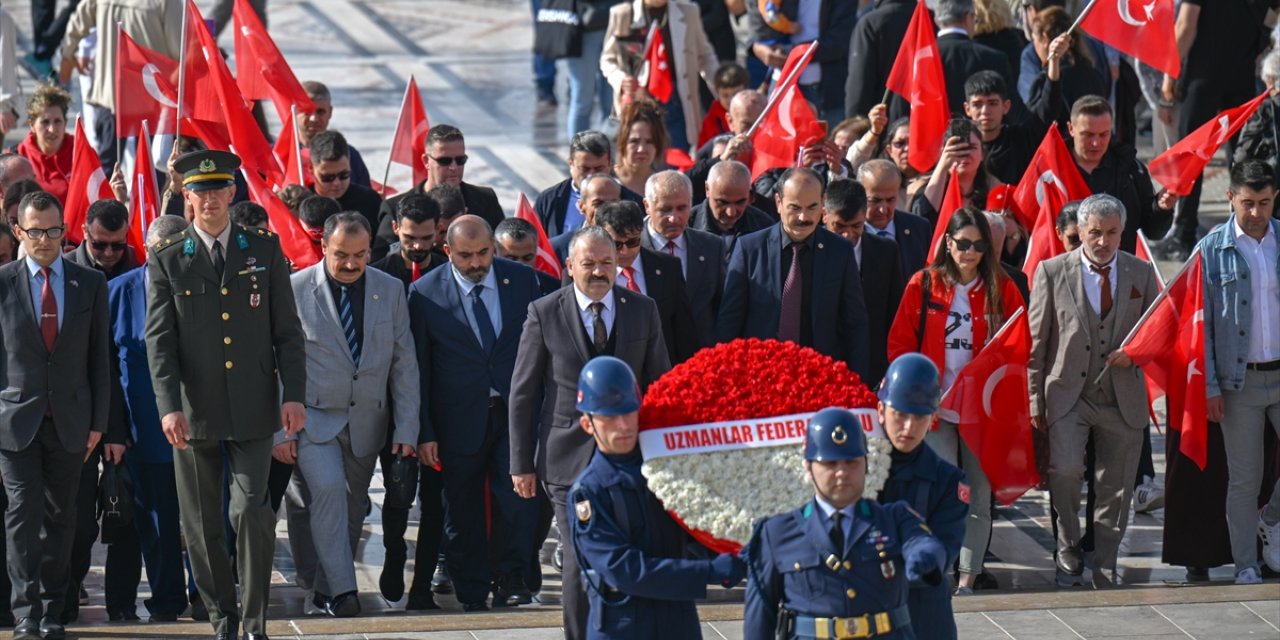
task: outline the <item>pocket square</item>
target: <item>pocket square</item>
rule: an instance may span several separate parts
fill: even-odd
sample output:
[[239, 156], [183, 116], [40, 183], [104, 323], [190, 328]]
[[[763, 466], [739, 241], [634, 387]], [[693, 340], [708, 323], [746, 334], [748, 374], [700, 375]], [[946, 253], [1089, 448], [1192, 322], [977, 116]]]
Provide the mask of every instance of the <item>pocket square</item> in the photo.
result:
[[1131, 300], [1140, 299], [1143, 297], [1141, 292], [1134, 285], [1131, 289], [1130, 298]]

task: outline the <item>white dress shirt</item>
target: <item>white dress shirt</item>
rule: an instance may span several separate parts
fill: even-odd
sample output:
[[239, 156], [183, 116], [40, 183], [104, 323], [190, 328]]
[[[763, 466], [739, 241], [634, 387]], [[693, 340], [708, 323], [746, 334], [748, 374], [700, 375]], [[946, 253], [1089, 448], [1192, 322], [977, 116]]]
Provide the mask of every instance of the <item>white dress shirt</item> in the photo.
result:
[[651, 225], [646, 224], [645, 228], [650, 237], [651, 242], [653, 249], [671, 255], [666, 247], [669, 244], [674, 244], [675, 249], [674, 254], [681, 262], [682, 268], [682, 275], [687, 276], [688, 252], [686, 234], [682, 234], [674, 240], [669, 240], [664, 236], [653, 229]]
[[[1084, 291], [1091, 306], [1097, 315], [1101, 318], [1101, 275], [1093, 270], [1094, 265], [1082, 249], [1081, 256]], [[1112, 293], [1113, 308], [1117, 300], [1116, 295], [1117, 283], [1116, 260], [1114, 256], [1107, 265], [1099, 265], [1099, 267], [1111, 266], [1108, 276], [1108, 285]]]
[[1251, 323], [1245, 360], [1249, 363], [1263, 363], [1280, 360], [1280, 285], [1276, 273], [1276, 266], [1280, 258], [1276, 234], [1273, 228], [1269, 223], [1266, 234], [1260, 242], [1248, 235], [1236, 224], [1234, 229], [1237, 249], [1245, 260], [1250, 274], [1251, 298]]
[[[648, 295], [648, 292], [642, 263], [643, 257], [643, 253], [639, 253], [636, 257], [631, 266], [632, 270], [632, 274], [636, 286], [641, 294]], [[625, 280], [622, 267], [617, 267], [618, 277]], [[626, 287], [626, 283], [620, 280], [619, 285]]]
[[[485, 306], [495, 333], [495, 339], [501, 335], [502, 327], [500, 299], [496, 285], [496, 276], [492, 266], [483, 281], [479, 284], [485, 286], [479, 296]], [[449, 267], [460, 292], [464, 313], [478, 341], [483, 345], [483, 340], [473, 310], [473, 304], [471, 300], [471, 292], [477, 284], [466, 278], [451, 263]]]
[[[574, 291], [575, 296], [584, 328], [589, 339], [593, 337], [595, 316], [590, 306], [594, 301], [582, 292], [575, 286]], [[607, 335], [612, 336], [615, 314], [615, 300], [612, 288], [600, 301], [604, 306], [601, 312], [601, 317], [604, 323]]]

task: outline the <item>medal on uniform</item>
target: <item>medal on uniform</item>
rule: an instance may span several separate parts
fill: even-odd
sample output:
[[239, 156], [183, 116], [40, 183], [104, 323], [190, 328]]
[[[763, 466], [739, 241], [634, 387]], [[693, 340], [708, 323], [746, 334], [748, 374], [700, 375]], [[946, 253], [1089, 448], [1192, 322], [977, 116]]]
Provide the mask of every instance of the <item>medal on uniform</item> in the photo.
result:
[[896, 570], [892, 560], [886, 560], [881, 565], [881, 570], [883, 577], [887, 580], [893, 579], [896, 574]]
[[260, 293], [255, 292], [250, 294], [249, 303], [251, 308], [258, 308], [260, 304]]
[[590, 503], [588, 500], [583, 500], [575, 503], [575, 513], [580, 523], [585, 523], [589, 522], [592, 516], [592, 511]]

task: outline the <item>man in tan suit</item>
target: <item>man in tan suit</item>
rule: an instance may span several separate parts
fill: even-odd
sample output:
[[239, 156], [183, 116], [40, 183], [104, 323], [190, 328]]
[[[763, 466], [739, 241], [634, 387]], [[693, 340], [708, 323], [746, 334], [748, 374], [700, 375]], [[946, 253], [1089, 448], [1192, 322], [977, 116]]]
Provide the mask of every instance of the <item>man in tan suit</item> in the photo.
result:
[[1127, 214], [1120, 200], [1104, 194], [1088, 197], [1079, 208], [1078, 220], [1083, 246], [1042, 263], [1036, 271], [1029, 310], [1033, 344], [1029, 370], [1032, 421], [1035, 429], [1048, 430], [1050, 442], [1049, 488], [1057, 520], [1057, 573], [1060, 586], [1082, 583], [1082, 562], [1078, 513], [1087, 439], [1092, 435], [1096, 453], [1095, 547], [1092, 578], [1095, 589], [1119, 585], [1116, 554], [1125, 530], [1147, 414], [1143, 375], [1118, 347], [1158, 294], [1155, 271], [1150, 264], [1118, 249]]

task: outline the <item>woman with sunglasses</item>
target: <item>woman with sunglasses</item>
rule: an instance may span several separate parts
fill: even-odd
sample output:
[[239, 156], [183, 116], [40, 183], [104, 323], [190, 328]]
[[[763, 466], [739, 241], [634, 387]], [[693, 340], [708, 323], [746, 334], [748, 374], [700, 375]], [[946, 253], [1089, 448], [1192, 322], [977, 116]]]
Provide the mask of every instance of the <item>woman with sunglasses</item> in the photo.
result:
[[668, 143], [668, 134], [665, 125], [665, 117], [660, 106], [649, 100], [637, 100], [623, 108], [616, 141], [617, 161], [614, 166], [614, 173], [623, 185], [635, 193], [643, 194], [648, 177], [665, 167], [664, 159]]
[[[888, 342], [888, 356], [890, 363], [904, 353], [919, 352], [930, 358], [942, 373], [941, 383], [944, 390], [949, 389], [959, 372], [1013, 313], [1025, 304], [1015, 284], [1005, 274], [998, 261], [998, 252], [993, 250], [991, 233], [984, 212], [967, 206], [955, 212], [929, 266], [915, 274], [908, 283], [890, 331]], [[925, 435], [925, 442], [942, 458], [964, 470], [969, 489], [970, 512], [959, 553], [959, 583], [956, 595], [972, 593], [974, 581], [983, 569], [983, 560], [991, 534], [991, 489], [978, 459], [960, 439], [957, 426], [960, 417], [948, 409], [940, 409], [938, 424]]]

